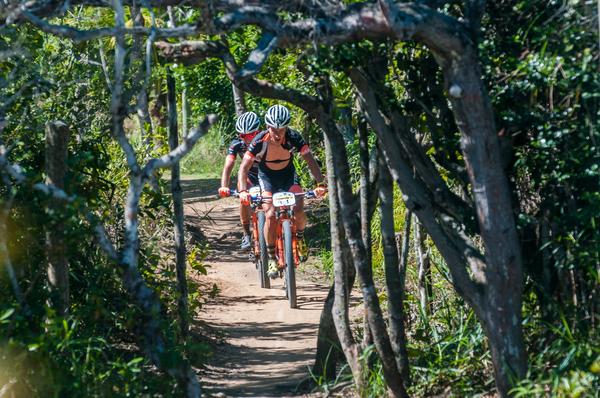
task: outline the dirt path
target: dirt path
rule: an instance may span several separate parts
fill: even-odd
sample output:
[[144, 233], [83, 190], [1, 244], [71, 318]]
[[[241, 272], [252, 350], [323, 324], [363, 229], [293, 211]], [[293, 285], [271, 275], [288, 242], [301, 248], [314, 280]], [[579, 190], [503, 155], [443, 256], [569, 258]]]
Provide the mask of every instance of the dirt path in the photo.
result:
[[[282, 279], [272, 281], [272, 289], [261, 289], [255, 265], [247, 260], [248, 255], [238, 249], [241, 235], [239, 224], [237, 200], [231, 198], [220, 200], [213, 198], [219, 183], [213, 180], [187, 180], [184, 185], [187, 222], [200, 226], [210, 245], [210, 250], [206, 263], [210, 266], [207, 277], [201, 277], [201, 283], [216, 284], [220, 291], [214, 300], [210, 300], [203, 308], [199, 318], [215, 333], [223, 336], [206, 368], [201, 371], [203, 387], [207, 395], [234, 397], [263, 397], [304, 396], [296, 391], [299, 384], [310, 376], [308, 370], [314, 359], [317, 331], [320, 314], [327, 291], [327, 286], [310, 281], [300, 273], [298, 283], [298, 309], [290, 309], [284, 293]], [[213, 222], [208, 222], [207, 214]]]

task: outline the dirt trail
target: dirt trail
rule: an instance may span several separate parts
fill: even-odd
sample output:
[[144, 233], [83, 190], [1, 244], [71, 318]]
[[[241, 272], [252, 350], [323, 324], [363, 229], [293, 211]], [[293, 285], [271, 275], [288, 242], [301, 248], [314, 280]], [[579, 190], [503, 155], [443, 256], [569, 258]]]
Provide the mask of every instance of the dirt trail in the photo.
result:
[[[309, 376], [308, 370], [314, 359], [317, 331], [320, 314], [327, 291], [327, 286], [307, 280], [301, 273], [298, 277], [298, 309], [290, 309], [284, 293], [282, 279], [273, 280], [271, 289], [261, 289], [255, 265], [248, 261], [248, 253], [239, 251], [240, 231], [237, 201], [232, 198], [217, 200], [214, 195], [219, 183], [213, 180], [186, 180], [184, 184], [187, 223], [200, 226], [210, 245], [210, 252], [206, 262], [210, 266], [207, 277], [201, 277], [201, 283], [216, 284], [220, 290], [217, 296], [203, 307], [200, 317], [207, 327], [223, 337], [205, 369], [201, 370], [204, 391], [210, 396], [245, 397], [304, 396], [296, 391], [299, 384]], [[207, 214], [213, 222], [209, 223]]]

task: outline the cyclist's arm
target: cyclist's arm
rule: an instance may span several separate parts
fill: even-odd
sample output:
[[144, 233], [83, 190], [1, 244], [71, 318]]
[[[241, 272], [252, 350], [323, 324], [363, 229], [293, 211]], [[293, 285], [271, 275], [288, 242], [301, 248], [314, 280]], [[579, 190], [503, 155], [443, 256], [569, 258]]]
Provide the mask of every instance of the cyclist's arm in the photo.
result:
[[221, 187], [229, 187], [231, 173], [233, 169], [235, 162], [235, 156], [231, 155], [227, 155], [223, 169], [222, 173], [221, 182]]
[[318, 164], [311, 151], [303, 151], [302, 156], [306, 162], [312, 176], [315, 180], [317, 184], [324, 183], [324, 177]]
[[248, 174], [254, 162], [254, 156], [250, 152], [246, 152], [243, 158], [238, 175], [238, 189], [240, 192], [248, 189], [247, 184], [247, 180]]

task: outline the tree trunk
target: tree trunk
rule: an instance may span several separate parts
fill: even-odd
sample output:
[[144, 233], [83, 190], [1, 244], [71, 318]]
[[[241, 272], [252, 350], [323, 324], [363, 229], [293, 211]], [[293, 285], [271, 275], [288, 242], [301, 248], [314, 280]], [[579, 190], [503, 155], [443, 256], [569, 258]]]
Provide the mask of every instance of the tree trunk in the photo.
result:
[[363, 297], [369, 316], [369, 324], [377, 352], [381, 361], [385, 380], [393, 396], [402, 397], [407, 396], [402, 377], [396, 364], [388, 334], [386, 328], [373, 279], [372, 270], [367, 264], [366, 253], [360, 232], [360, 226], [354, 212], [352, 203], [353, 199], [350, 183], [349, 167], [343, 139], [332, 118], [322, 115], [318, 120], [326, 135], [329, 145], [334, 168], [327, 168], [335, 173], [338, 183], [336, 187], [345, 233], [349, 243], [356, 271], [360, 281]]
[[[168, 119], [165, 110], [166, 110], [167, 94], [162, 91], [162, 80], [156, 84], [156, 98], [150, 109], [150, 113], [151, 117], [155, 119], [154, 126], [157, 126], [157, 133], [163, 131], [162, 129], [166, 129], [168, 124]], [[162, 134], [154, 134], [153, 141], [154, 150], [155, 149], [159, 150], [163, 147], [164, 143]], [[162, 128], [159, 130], [158, 127]]]
[[[349, 254], [344, 245], [344, 232], [340, 217], [339, 203], [337, 195], [337, 178], [334, 172], [329, 172], [328, 175], [330, 220], [331, 244], [334, 260], [334, 299], [332, 313], [334, 322], [341, 346], [353, 376], [359, 395], [365, 388], [364, 372], [359, 358], [360, 354], [359, 347], [353, 336], [351, 329], [348, 308], [349, 297], [352, 286], [349, 281], [355, 279], [350, 277], [354, 272], [350, 272], [351, 264], [348, 264]], [[326, 135], [325, 140], [326, 161], [328, 170], [334, 170], [331, 145]]]
[[[150, 148], [153, 134], [152, 120], [150, 116], [148, 96], [148, 84], [147, 79], [149, 79], [149, 65], [144, 61], [143, 52], [143, 41], [141, 36], [134, 35], [132, 47], [131, 58], [132, 63], [139, 59], [141, 71], [140, 75], [145, 76], [144, 81], [136, 97], [136, 108], [141, 137], [142, 141]], [[139, 5], [134, 2], [131, 8], [131, 12], [134, 26], [141, 27], [145, 26], [145, 21]], [[152, 49], [145, 48], [147, 51]]]
[[140, 91], [137, 96], [137, 110], [138, 122], [140, 127], [140, 131], [143, 142], [149, 147], [151, 147], [154, 130], [152, 124], [152, 120], [150, 116], [149, 108], [148, 95], [147, 90], [144, 86]]
[[486, 312], [483, 318], [490, 342], [498, 390], [502, 396], [508, 396], [514, 380], [523, 378], [527, 370], [527, 360], [522, 332], [522, 293], [523, 289], [522, 260], [514, 216], [508, 179], [504, 172], [491, 104], [482, 80], [475, 49], [467, 46], [464, 53], [449, 66], [443, 67], [446, 82], [454, 114], [461, 133], [461, 146], [472, 188], [477, 218], [485, 251], [486, 266], [484, 270], [487, 290], [482, 299]]
[[380, 218], [386, 281], [386, 286], [388, 293], [388, 304], [390, 339], [397, 366], [404, 380], [409, 381], [409, 367], [407, 349], [407, 342], [404, 324], [404, 301], [405, 269], [399, 261], [394, 226], [393, 181], [384, 160], [380, 159], [379, 165], [380, 169], [379, 180]]
[[183, 87], [181, 96], [182, 112], [181, 110], [182, 118], [182, 132], [181, 136], [184, 137], [188, 134], [188, 115], [189, 107], [186, 84], [184, 82], [184, 87]]
[[408, 263], [410, 248], [410, 237], [412, 221], [413, 217], [413, 213], [410, 209], [406, 209], [403, 229], [402, 234], [402, 240], [400, 248], [400, 253], [399, 272], [403, 281], [405, 278]]
[[418, 277], [419, 298], [421, 310], [425, 316], [429, 316], [431, 312], [430, 303], [432, 295], [431, 273], [430, 264], [429, 251], [426, 245], [426, 234], [418, 220], [415, 220], [414, 240], [415, 244], [415, 252], [417, 255]]
[[[188, 289], [186, 275], [186, 253], [184, 229], [184, 217], [182, 191], [180, 180], [180, 166], [178, 162], [171, 167], [171, 189], [173, 200], [174, 213], [173, 217], [176, 258], [176, 271], [178, 286], [178, 310], [181, 334], [185, 338], [188, 333]], [[167, 96], [169, 136], [169, 146], [170, 150], [174, 150], [178, 145], [177, 107], [175, 81], [169, 70], [167, 76]]]
[[[336, 329], [333, 314], [333, 309], [335, 297], [335, 285], [332, 285], [324, 304], [320, 319], [317, 340], [317, 351], [315, 357], [315, 362], [311, 371], [313, 375], [322, 377], [326, 381], [333, 381], [337, 378], [336, 369], [338, 363], [344, 361], [344, 355]], [[355, 272], [348, 272], [348, 277], [347, 286], [352, 286], [354, 282], [355, 276]], [[348, 268], [350, 271], [354, 268]]]
[[[51, 223], [51, 228], [46, 230], [46, 250], [48, 261], [47, 273], [50, 295], [49, 300], [52, 307], [62, 316], [68, 314], [69, 304], [69, 267], [66, 254], [66, 245], [64, 241], [64, 226], [62, 222]], [[70, 133], [68, 128], [63, 122], [48, 122], [46, 126], [46, 153], [45, 157], [46, 183], [51, 184], [60, 189], [64, 189], [67, 166], [67, 149]], [[59, 203], [54, 199], [50, 199], [51, 203], [50, 207], [56, 209]]]
[[335, 380], [338, 352], [341, 348], [336, 331], [332, 313], [335, 291], [335, 286], [332, 285], [326, 298], [320, 318], [317, 339], [315, 361], [311, 370], [311, 374], [317, 377], [322, 377], [326, 381], [330, 381]]
[[[466, 163], [471, 182], [475, 181], [474, 200], [476, 204], [478, 224], [485, 247], [485, 257], [460, 233], [452, 230], [444, 221], [447, 216], [440, 216], [431, 203], [431, 197], [421, 182], [417, 179], [392, 131], [391, 125], [381, 116], [373, 88], [361, 74], [351, 70], [350, 75], [361, 96], [361, 104], [369, 116], [370, 122], [382, 142], [382, 150], [393, 176], [407, 199], [407, 207], [414, 210], [432, 238], [449, 266], [456, 290], [474, 310], [486, 332], [501, 332], [505, 339], [488, 334], [498, 389], [502, 396], [507, 396], [513, 381], [522, 378], [526, 369], [526, 359], [521, 327], [521, 305], [522, 279], [521, 260], [508, 191], [508, 187], [500, 161], [497, 137], [488, 134], [493, 118], [480, 108], [489, 106], [489, 99], [482, 97], [484, 92], [474, 71], [465, 72], [468, 67], [464, 66], [452, 71], [461, 70], [465, 73], [456, 78], [462, 88], [453, 87], [452, 91], [455, 95], [468, 98], [468, 108], [461, 100], [454, 110], [456, 120], [465, 133], [462, 140], [463, 152], [470, 152]], [[463, 90], [469, 85], [470, 95], [466, 95]], [[472, 99], [476, 97], [481, 103], [476, 104]], [[477, 88], [481, 90], [476, 94], [472, 93]], [[502, 346], [492, 347], [495, 343]]]
[[246, 112], [246, 105], [245, 100], [244, 93], [245, 92], [240, 89], [234, 84], [232, 82], [232, 88], [233, 98], [236, 114], [239, 118], [242, 114]]
[[[366, 257], [370, 267], [372, 267], [372, 248], [371, 225], [373, 202], [371, 198], [369, 180], [370, 172], [368, 140], [368, 132], [365, 123], [359, 123], [358, 130], [359, 134], [360, 162], [361, 167], [360, 182], [360, 205], [361, 227], [361, 232], [366, 251]], [[364, 349], [373, 344], [373, 339], [368, 320], [368, 310], [364, 305], [363, 336], [362, 347]], [[349, 129], [347, 125], [351, 123], [351, 117], [346, 116], [344, 126], [346, 133]], [[371, 367], [373, 361], [370, 357], [367, 361], [368, 366]], [[343, 137], [347, 140], [354, 137], [349, 135]]]

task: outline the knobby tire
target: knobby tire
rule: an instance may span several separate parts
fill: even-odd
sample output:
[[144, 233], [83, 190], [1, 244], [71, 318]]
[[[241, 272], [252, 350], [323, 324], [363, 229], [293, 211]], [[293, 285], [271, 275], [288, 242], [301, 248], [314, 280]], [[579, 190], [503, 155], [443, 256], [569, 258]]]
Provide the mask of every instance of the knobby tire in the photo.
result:
[[258, 230], [259, 242], [260, 254], [258, 260], [258, 270], [261, 289], [262, 288], [270, 289], [270, 280], [267, 274], [268, 260], [268, 256], [267, 245], [266, 240], [264, 234], [265, 216], [264, 212], [261, 211], [257, 213], [258, 223]]
[[293, 237], [291, 224], [289, 220], [284, 220], [282, 227], [282, 231], [284, 239], [284, 253], [286, 265], [285, 273], [286, 279], [286, 291], [289, 303], [291, 308], [297, 308], [296, 282], [295, 277], [295, 267], [292, 241]]

